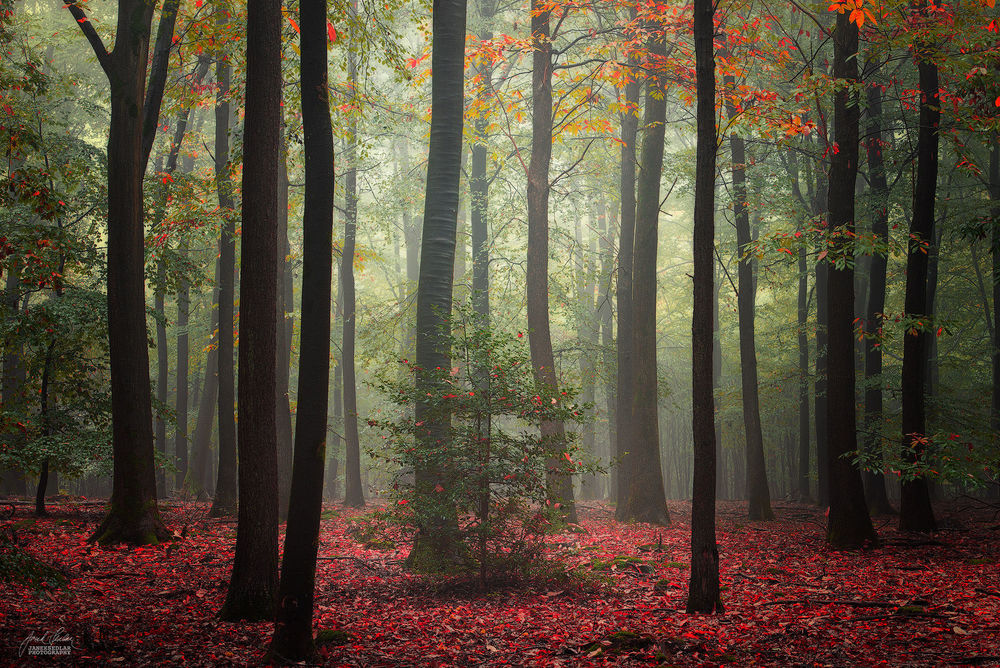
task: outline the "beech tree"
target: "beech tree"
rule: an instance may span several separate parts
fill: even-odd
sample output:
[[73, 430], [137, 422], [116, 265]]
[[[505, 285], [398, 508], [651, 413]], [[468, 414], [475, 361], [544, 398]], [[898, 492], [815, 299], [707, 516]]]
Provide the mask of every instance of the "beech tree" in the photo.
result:
[[846, 456], [857, 448], [855, 401], [853, 236], [855, 211], [854, 190], [858, 167], [858, 106], [850, 85], [858, 81], [858, 27], [844, 12], [838, 14], [834, 33], [834, 77], [848, 86], [838, 87], [834, 99], [834, 140], [838, 148], [831, 157], [828, 197], [829, 220], [826, 230], [832, 245], [831, 258], [820, 258], [828, 263], [827, 291], [828, 313], [828, 342], [826, 419], [830, 502], [826, 541], [835, 549], [852, 549], [878, 542], [866, 506], [860, 472]]
[[[450, 352], [445, 343], [449, 330], [452, 301], [460, 170], [462, 156], [464, 55], [466, 23], [466, 0], [434, 0], [432, 26], [432, 112], [417, 296], [416, 333], [416, 364], [422, 369], [450, 368]], [[419, 528], [409, 560], [412, 567], [438, 571], [456, 557], [452, 517], [435, 517], [429, 524]], [[447, 484], [447, 471], [416, 470], [415, 475], [416, 486], [431, 489], [438, 484]], [[427, 448], [448, 447], [437, 438], [446, 426], [431, 423], [418, 447]], [[415, 420], [420, 423], [432, 412], [429, 406], [417, 402], [415, 409]], [[425, 383], [427, 391], [434, 391], [428, 376], [417, 373], [417, 383]]]
[[327, 420], [330, 355], [332, 252], [332, 233], [334, 202], [334, 149], [329, 103], [326, 37], [326, 0], [303, 0], [299, 11], [301, 31], [300, 80], [306, 162], [306, 198], [303, 218], [305, 255], [303, 267], [302, 314], [300, 343], [298, 404], [291, 492], [274, 633], [270, 649], [272, 658], [286, 662], [311, 660], [315, 653], [312, 628], [314, 583], [322, 502]]
[[278, 584], [278, 507], [275, 402], [275, 333], [276, 289], [274, 274], [277, 258], [277, 187], [281, 123], [281, 0], [249, 0], [247, 20], [246, 104], [244, 142], [241, 255], [244, 265], [258, 270], [241, 272], [241, 330], [238, 365], [245, 378], [239, 385], [238, 421], [239, 475], [239, 505], [235, 556], [227, 596], [220, 616], [226, 620], [260, 620], [273, 618]]
[[691, 572], [686, 612], [723, 613], [719, 584], [719, 556], [715, 530], [716, 469], [713, 374], [714, 213], [717, 139], [715, 117], [715, 99], [714, 6], [712, 0], [694, 0], [694, 32], [697, 105], [696, 109], [697, 129], [694, 224], [694, 261], [692, 333], [692, 426], [694, 438], [694, 464], [691, 525]]
[[146, 340], [143, 219], [143, 180], [149, 149], [143, 146], [144, 117], [152, 117], [151, 126], [155, 128], [163, 90], [162, 84], [147, 86], [147, 64], [154, 3], [147, 0], [119, 0], [114, 48], [109, 52], [82, 9], [72, 1], [67, 6], [93, 50], [110, 84], [111, 118], [108, 142], [108, 321], [112, 399], [112, 444], [114, 455], [113, 490], [108, 514], [90, 538], [101, 543], [156, 543], [170, 535], [160, 519], [156, 497], [148, 350]]

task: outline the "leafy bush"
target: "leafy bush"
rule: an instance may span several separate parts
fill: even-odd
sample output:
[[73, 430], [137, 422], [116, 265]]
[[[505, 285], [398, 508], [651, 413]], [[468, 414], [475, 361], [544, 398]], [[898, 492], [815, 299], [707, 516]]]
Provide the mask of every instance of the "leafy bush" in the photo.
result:
[[[386, 449], [371, 454], [387, 459], [395, 468], [393, 518], [418, 534], [455, 547], [444, 563], [416, 563], [411, 554], [410, 567], [426, 571], [477, 570], [485, 583], [489, 576], [523, 569], [541, 554], [542, 539], [551, 523], [551, 510], [559, 506], [548, 485], [553, 475], [566, 475], [589, 468], [577, 459], [572, 433], [560, 438], [540, 437], [539, 427], [546, 421], [583, 422], [585, 407], [575, 403], [576, 393], [571, 389], [539, 386], [534, 380], [523, 334], [504, 334], [480, 325], [476, 317], [459, 310], [460, 319], [448, 342], [453, 352], [453, 368], [422, 370], [409, 360], [399, 360], [406, 373], [398, 374], [386, 364], [375, 385], [397, 406], [388, 416], [381, 415], [367, 422], [382, 431]], [[427, 407], [420, 422], [414, 419], [414, 406], [419, 402]]]

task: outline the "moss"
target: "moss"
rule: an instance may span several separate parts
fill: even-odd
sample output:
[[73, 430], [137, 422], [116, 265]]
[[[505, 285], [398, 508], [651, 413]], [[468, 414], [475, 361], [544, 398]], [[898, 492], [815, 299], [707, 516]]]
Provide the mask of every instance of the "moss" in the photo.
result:
[[975, 566], [992, 564], [993, 560], [986, 558], [972, 558], [967, 560], [967, 564]]
[[619, 630], [610, 634], [603, 639], [588, 644], [583, 647], [583, 651], [588, 654], [596, 652], [629, 652], [643, 649], [654, 643], [653, 638], [631, 631]]
[[665, 578], [663, 578], [654, 583], [653, 587], [653, 591], [659, 593], [665, 593], [670, 589], [672, 585], [672, 580]]
[[667, 561], [669, 562], [664, 562], [663, 566], [668, 568], [685, 569], [689, 569], [689, 564], [681, 562], [671, 561]]
[[65, 587], [68, 581], [65, 575], [60, 570], [41, 561], [16, 545], [7, 544], [0, 546], [0, 582], [4, 582], [27, 585], [36, 590]]
[[925, 607], [918, 605], [914, 605], [909, 605], [900, 606], [895, 612], [895, 614], [904, 616], [909, 615], [917, 615], [921, 614], [925, 612]]
[[321, 629], [317, 631], [315, 639], [316, 644], [341, 645], [347, 644], [353, 640], [353, 635], [350, 633], [341, 629]]

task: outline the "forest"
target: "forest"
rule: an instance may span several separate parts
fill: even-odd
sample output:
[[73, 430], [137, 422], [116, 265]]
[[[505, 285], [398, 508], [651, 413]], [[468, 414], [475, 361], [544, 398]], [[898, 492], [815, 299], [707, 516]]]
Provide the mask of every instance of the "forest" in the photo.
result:
[[0, 356], [0, 662], [12, 665], [661, 666], [1000, 665], [1000, 11], [993, 0], [518, 0], [0, 0]]

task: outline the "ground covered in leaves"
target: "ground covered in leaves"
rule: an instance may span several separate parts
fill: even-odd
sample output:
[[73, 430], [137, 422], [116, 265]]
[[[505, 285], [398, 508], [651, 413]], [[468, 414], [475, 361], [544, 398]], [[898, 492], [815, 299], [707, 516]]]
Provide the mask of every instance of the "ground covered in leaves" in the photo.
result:
[[[745, 522], [740, 504], [723, 502], [719, 513], [724, 615], [685, 615], [689, 552], [689, 503], [670, 502], [674, 525], [668, 529], [615, 523], [610, 506], [583, 503], [581, 529], [551, 536], [549, 549], [558, 566], [547, 581], [482, 592], [473, 581], [419, 578], [401, 568], [408, 546], [349, 528], [365, 513], [330, 505], [323, 519], [316, 600], [323, 666], [689, 666], [742, 665], [861, 666], [1000, 665], [1000, 526], [993, 510], [969, 499], [938, 510], [945, 528], [933, 536], [900, 534], [892, 518], [878, 518], [882, 549], [838, 554], [823, 546], [823, 511], [807, 506], [778, 503], [775, 522]], [[231, 624], [217, 621], [233, 557], [235, 521], [208, 518], [205, 504], [163, 503], [164, 515], [179, 539], [157, 547], [101, 549], [85, 541], [103, 513], [100, 504], [69, 499], [51, 507], [53, 517], [35, 520], [23, 504], [6, 523], [5, 564], [28, 555], [56, 570], [39, 569], [27, 582], [0, 584], [0, 664], [248, 666], [261, 663], [271, 632], [270, 624]], [[18, 653], [31, 634], [73, 643], [68, 657], [30, 659]]]

